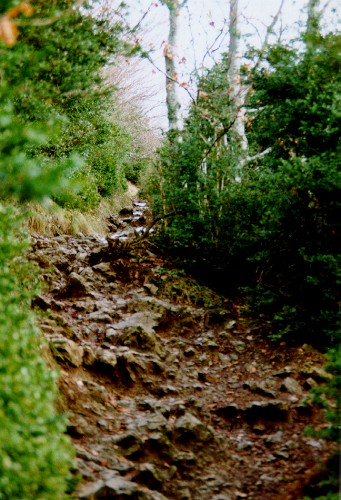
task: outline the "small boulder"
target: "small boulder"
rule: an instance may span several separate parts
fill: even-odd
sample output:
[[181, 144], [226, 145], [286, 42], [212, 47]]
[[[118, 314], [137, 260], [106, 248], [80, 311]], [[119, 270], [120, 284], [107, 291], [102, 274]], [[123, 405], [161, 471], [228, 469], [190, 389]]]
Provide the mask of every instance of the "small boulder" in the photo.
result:
[[117, 359], [116, 355], [112, 352], [104, 349], [99, 349], [96, 353], [96, 364], [102, 365], [106, 365], [112, 368], [115, 368], [117, 364]]
[[139, 435], [134, 432], [129, 431], [115, 437], [114, 442], [120, 449], [121, 454], [127, 457], [136, 458], [143, 454], [143, 442]]
[[84, 295], [86, 295], [89, 291], [89, 287], [84, 277], [75, 272], [71, 272], [71, 274], [69, 275], [67, 283], [65, 288], [62, 294], [71, 297], [78, 297]]
[[162, 484], [163, 480], [162, 476], [153, 463], [144, 463], [139, 466], [138, 474], [134, 477], [134, 481], [143, 485], [151, 489], [158, 489]]
[[303, 393], [302, 389], [300, 385], [295, 379], [291, 377], [286, 377], [281, 386], [281, 390], [286, 391], [292, 394], [299, 395], [299, 397]]
[[119, 337], [117, 341], [119, 345], [123, 345], [140, 350], [150, 352], [155, 352], [161, 355], [162, 353], [162, 349], [160, 343], [158, 342], [158, 338], [157, 334], [153, 331], [147, 330], [142, 326], [136, 326], [125, 329], [124, 333]]
[[78, 367], [82, 364], [84, 352], [83, 348], [71, 340], [57, 334], [58, 335], [52, 335], [49, 339], [49, 341], [52, 352], [56, 358], [62, 361], [66, 361], [72, 365]]
[[174, 437], [176, 441], [181, 442], [195, 441], [196, 442], [205, 442], [213, 438], [212, 432], [209, 428], [202, 423], [199, 419], [187, 411], [185, 414], [177, 419], [174, 426]]
[[83, 364], [86, 366], [92, 366], [94, 365], [96, 361], [96, 357], [94, 352], [91, 347], [87, 346], [85, 346], [84, 349], [83, 360]]

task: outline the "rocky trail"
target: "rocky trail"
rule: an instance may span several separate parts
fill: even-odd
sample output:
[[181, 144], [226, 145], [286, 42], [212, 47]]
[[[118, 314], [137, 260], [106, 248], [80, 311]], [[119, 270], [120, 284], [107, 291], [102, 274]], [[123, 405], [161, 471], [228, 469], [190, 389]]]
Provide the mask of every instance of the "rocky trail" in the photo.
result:
[[34, 236], [32, 257], [43, 270], [46, 288], [34, 304], [41, 311], [41, 326], [53, 356], [60, 367], [61, 409], [70, 415], [69, 433], [77, 453], [77, 474], [82, 478], [73, 497], [81, 499], [194, 500], [232, 500], [236, 499], [287, 500], [303, 497], [310, 481], [326, 461], [330, 450], [326, 442], [304, 434], [307, 425], [324, 426], [321, 412], [311, 401], [310, 388], [326, 379], [322, 356], [308, 345], [294, 347], [283, 344], [277, 348], [264, 335], [260, 326], [249, 320], [238, 306], [215, 295], [184, 276], [167, 260], [153, 253], [148, 246], [128, 245], [137, 238], [133, 231], [143, 233], [147, 206], [135, 199], [133, 209], [127, 209], [109, 221], [110, 238], [104, 239], [85, 235], [48, 237]]

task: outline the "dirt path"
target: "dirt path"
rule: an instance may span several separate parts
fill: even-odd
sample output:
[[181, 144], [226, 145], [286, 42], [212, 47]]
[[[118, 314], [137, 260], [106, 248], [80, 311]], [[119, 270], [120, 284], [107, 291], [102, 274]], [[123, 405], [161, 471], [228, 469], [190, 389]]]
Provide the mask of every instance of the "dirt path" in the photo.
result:
[[300, 498], [304, 486], [326, 460], [329, 450], [324, 441], [303, 435], [306, 424], [323, 425], [320, 411], [309, 402], [309, 389], [324, 380], [323, 357], [308, 346], [295, 348], [284, 345], [277, 348], [265, 339], [261, 329], [239, 313], [239, 308], [206, 290], [174, 270], [170, 263], [143, 248], [129, 252], [123, 248], [133, 227], [143, 229], [145, 205], [135, 199], [134, 212], [127, 210], [110, 221], [111, 240], [81, 236], [35, 237], [33, 257], [43, 269], [47, 288], [35, 304], [44, 311], [41, 322], [52, 352], [61, 368], [62, 409], [70, 413], [69, 433], [76, 447], [78, 472], [82, 478], [74, 497], [85, 499], [130, 499], [232, 500], [242, 498], [262, 500], [287, 500]]

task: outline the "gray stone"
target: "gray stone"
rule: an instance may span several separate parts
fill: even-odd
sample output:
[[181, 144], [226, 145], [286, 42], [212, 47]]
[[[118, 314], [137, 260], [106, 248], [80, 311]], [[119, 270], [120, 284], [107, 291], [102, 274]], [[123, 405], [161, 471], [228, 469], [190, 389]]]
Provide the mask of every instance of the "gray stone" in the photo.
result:
[[161, 432], [151, 432], [145, 441], [146, 448], [153, 451], [152, 452], [157, 454], [158, 456], [162, 455], [163, 456], [169, 456], [173, 454], [174, 448], [170, 440], [165, 433]]
[[247, 405], [247, 406], [243, 411], [245, 415], [246, 420], [252, 422], [259, 419], [270, 421], [284, 420], [288, 417], [288, 413], [290, 408], [289, 404], [281, 400], [273, 400], [269, 401], [253, 401]]
[[128, 310], [132, 312], [146, 312], [151, 315], [156, 314], [159, 319], [166, 315], [171, 314], [173, 315], [179, 312], [179, 307], [172, 304], [166, 301], [158, 299], [154, 297], [149, 296], [145, 296], [140, 298], [133, 300], [128, 304]]
[[87, 346], [86, 346], [82, 349], [84, 349], [83, 360], [83, 364], [86, 366], [92, 366], [94, 365], [96, 361], [96, 357], [94, 352], [91, 347]]
[[100, 349], [96, 351], [96, 363], [97, 363], [110, 366], [110, 367], [115, 368], [117, 364], [117, 356], [112, 352], [107, 350], [101, 349]]
[[302, 395], [302, 389], [300, 385], [295, 379], [291, 377], [287, 377], [283, 382], [281, 386], [281, 389], [286, 391], [292, 394], [301, 395]]
[[49, 340], [52, 352], [55, 356], [58, 359], [69, 362], [72, 365], [78, 367], [82, 364], [84, 352], [83, 348], [71, 340], [57, 334], [50, 337]]
[[163, 351], [160, 343], [159, 343], [157, 334], [153, 331], [147, 330], [142, 326], [127, 327], [124, 332], [118, 337], [117, 341], [119, 345], [125, 345], [132, 348], [150, 352], [155, 352], [161, 355]]
[[246, 346], [245, 342], [236, 340], [231, 341], [231, 343], [234, 348], [237, 352], [242, 353], [245, 351], [246, 347]]
[[138, 500], [170, 500], [162, 494], [157, 491], [153, 491], [144, 489], [139, 489], [138, 492]]
[[86, 419], [83, 416], [79, 415], [72, 415], [70, 419], [70, 421], [67, 427], [68, 431], [71, 435], [83, 436], [89, 432], [89, 426]]
[[282, 450], [278, 450], [274, 451], [275, 456], [283, 459], [289, 459], [290, 455], [288, 451]]
[[[119, 322], [111, 325], [112, 330], [123, 331], [128, 328], [128, 329], [139, 327], [144, 328], [147, 332], [155, 333], [154, 328], [156, 326], [158, 326], [159, 321], [159, 315], [154, 313], [136, 312], [125, 319]], [[109, 331], [108, 337], [110, 337], [110, 333]]]
[[236, 324], [236, 321], [234, 320], [228, 320], [230, 321], [225, 322], [224, 327], [225, 328], [229, 330], [233, 329]]
[[177, 441], [195, 441], [197, 442], [210, 440], [213, 436], [212, 435], [212, 431], [207, 427], [197, 418], [193, 415], [188, 412], [182, 416], [177, 419], [174, 425], [174, 436]]
[[211, 340], [209, 340], [206, 342], [206, 346], [213, 350], [214, 349], [218, 349], [219, 347], [219, 343], [218, 345], [215, 341]]
[[196, 350], [195, 348], [191, 347], [187, 348], [184, 352], [184, 355], [187, 357], [191, 357], [195, 355], [197, 351]]
[[171, 434], [171, 428], [169, 424], [167, 419], [160, 413], [156, 413], [155, 415], [149, 416], [147, 421], [146, 428], [147, 428], [149, 432], [161, 432], [166, 435], [170, 436]]
[[92, 267], [93, 270], [98, 271], [108, 276], [116, 277], [116, 273], [113, 270], [110, 262], [102, 262]]
[[277, 372], [273, 373], [273, 376], [280, 377], [280, 378], [284, 378], [291, 374], [293, 372], [293, 368], [289, 366], [286, 366], [281, 370]]
[[273, 381], [267, 380], [265, 381], [248, 381], [244, 382], [243, 387], [248, 389], [254, 392], [261, 394], [265, 396], [275, 397], [276, 393], [276, 385]]
[[80, 296], [85, 295], [89, 292], [89, 287], [84, 277], [80, 275], [75, 272], [73, 272], [69, 275], [67, 284], [65, 290], [65, 294], [68, 296], [76, 297]]
[[245, 450], [253, 448], [253, 442], [248, 440], [240, 440], [237, 445], [237, 449], [241, 451], [241, 450]]
[[161, 397], [169, 395], [175, 395], [179, 393], [179, 389], [172, 385], [169, 384], [165, 385], [157, 385], [157, 387], [151, 388], [151, 392], [159, 397]]
[[138, 377], [144, 373], [147, 373], [147, 366], [144, 360], [136, 353], [130, 351], [119, 354], [118, 359], [118, 368], [121, 374], [126, 378], [129, 383], [133, 383], [136, 382]]
[[323, 448], [323, 442], [322, 440], [318, 440], [310, 439], [311, 440], [306, 440], [306, 444], [314, 448], [322, 450]]
[[112, 317], [108, 314], [100, 310], [101, 311], [94, 311], [86, 315], [85, 319], [89, 321], [101, 322], [110, 323], [112, 322]]
[[322, 381], [327, 380], [332, 378], [332, 374], [327, 372], [326, 371], [323, 367], [315, 365], [306, 365], [308, 366], [304, 366], [301, 370], [300, 373], [304, 375], [308, 375], [318, 381]]
[[138, 474], [134, 477], [134, 481], [138, 483], [142, 484], [148, 487], [148, 488], [155, 489], [159, 488], [162, 484], [163, 478], [160, 472], [155, 466], [154, 464], [150, 463], [144, 463], [139, 466], [139, 470]]
[[177, 464], [181, 464], [181, 467], [189, 467], [193, 465], [197, 460], [197, 459], [196, 455], [192, 452], [188, 452], [175, 449], [173, 453], [172, 454], [172, 461]]
[[92, 500], [99, 497], [95, 496], [95, 495], [99, 493], [103, 488], [105, 483], [101, 480], [100, 480], [80, 485], [77, 489], [75, 493], [77, 498], [84, 499]]
[[84, 380], [83, 382], [86, 387], [94, 400], [100, 403], [102, 403], [106, 402], [108, 398], [108, 394], [106, 388], [102, 385], [90, 380]]
[[151, 295], [155, 295], [157, 294], [159, 289], [158, 288], [157, 286], [151, 283], [146, 283], [144, 286], [144, 287]]
[[308, 377], [304, 383], [305, 388], [310, 389], [317, 386], [318, 385], [316, 381], [311, 377], [309, 377], [309, 379]]
[[120, 335], [120, 332], [117, 330], [111, 327], [109, 327], [106, 331], [105, 336], [106, 334], [106, 338], [114, 339], [116, 337], [117, 339]]
[[[136, 484], [119, 476], [116, 476], [106, 481], [105, 486], [105, 494], [107, 498], [114, 498], [114, 496], [120, 497], [121, 496], [128, 497], [137, 492], [138, 488]], [[135, 495], [134, 496], [136, 499]]]
[[267, 444], [276, 444], [282, 442], [283, 438], [283, 432], [281, 431], [279, 431], [274, 434], [268, 435], [264, 437], [264, 442]]
[[230, 357], [227, 355], [222, 353], [218, 353], [218, 356], [221, 362], [225, 364], [228, 364], [230, 361]]
[[128, 431], [124, 433], [114, 437], [113, 442], [119, 447], [122, 454], [127, 457], [136, 458], [142, 455], [143, 451], [143, 442], [139, 435], [135, 432], [131, 431]]

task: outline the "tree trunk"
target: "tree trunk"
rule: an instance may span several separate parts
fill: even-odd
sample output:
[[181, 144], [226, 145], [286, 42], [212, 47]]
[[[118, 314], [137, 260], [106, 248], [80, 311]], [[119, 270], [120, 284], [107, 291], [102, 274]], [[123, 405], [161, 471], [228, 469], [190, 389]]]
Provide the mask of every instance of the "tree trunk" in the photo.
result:
[[231, 130], [231, 137], [233, 142], [233, 146], [236, 146], [237, 162], [236, 174], [240, 177], [243, 157], [247, 156], [248, 148], [248, 144], [245, 129], [245, 110], [244, 106], [246, 89], [242, 87], [240, 75], [241, 57], [239, 53], [238, 13], [238, 0], [230, 0], [230, 8], [229, 31], [230, 38], [229, 45], [229, 54], [227, 74], [229, 89], [229, 96], [231, 103], [231, 111], [233, 123]]
[[169, 25], [170, 23], [168, 40], [164, 50], [165, 63], [166, 67], [166, 100], [169, 126], [169, 130], [179, 130], [179, 111], [180, 107], [177, 90], [178, 85], [176, 67], [176, 50], [178, 30], [179, 6], [179, 0], [162, 0], [162, 3], [167, 6], [169, 13]]

